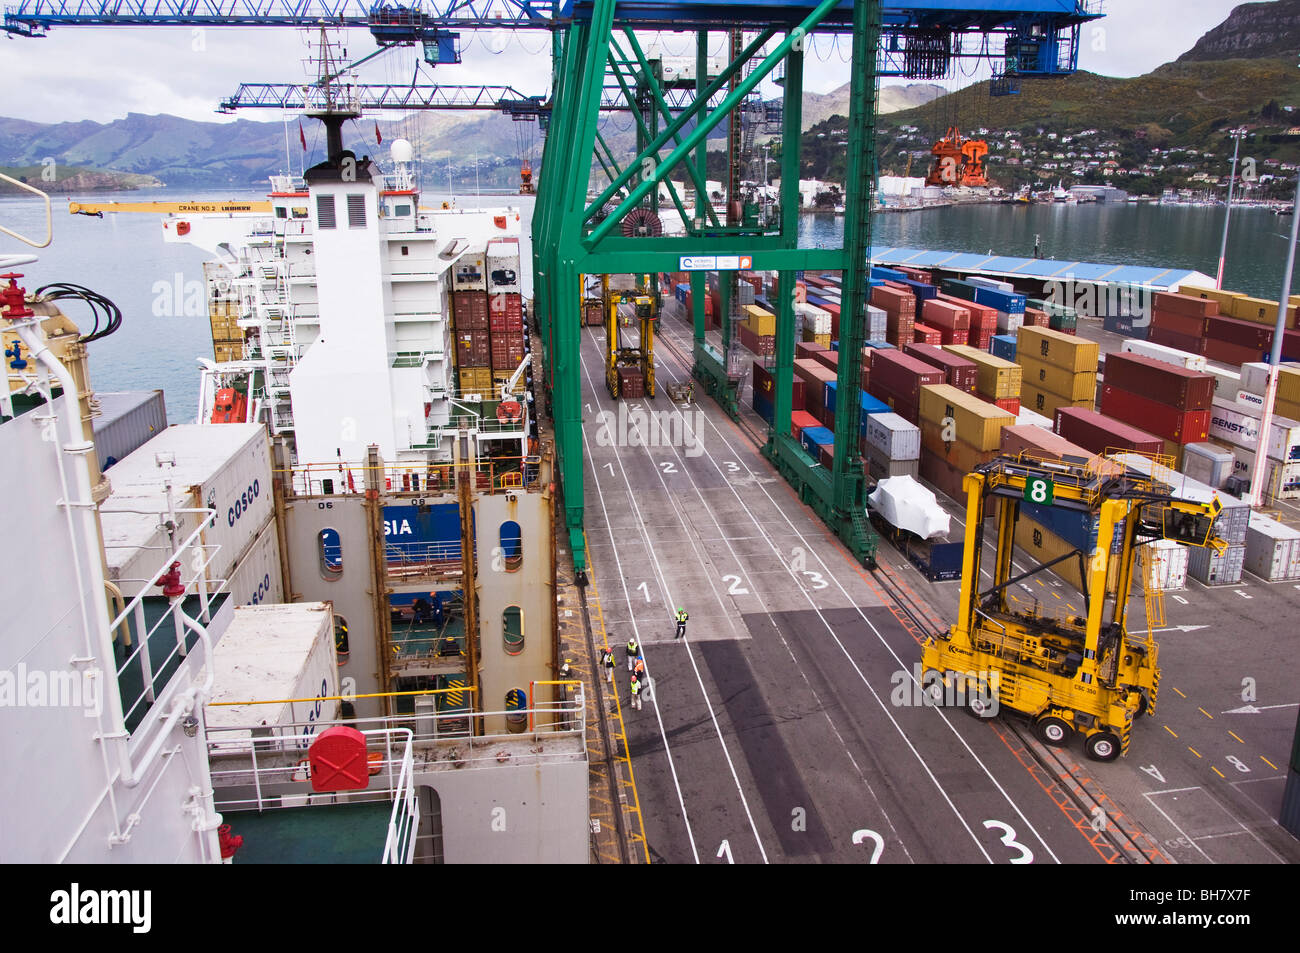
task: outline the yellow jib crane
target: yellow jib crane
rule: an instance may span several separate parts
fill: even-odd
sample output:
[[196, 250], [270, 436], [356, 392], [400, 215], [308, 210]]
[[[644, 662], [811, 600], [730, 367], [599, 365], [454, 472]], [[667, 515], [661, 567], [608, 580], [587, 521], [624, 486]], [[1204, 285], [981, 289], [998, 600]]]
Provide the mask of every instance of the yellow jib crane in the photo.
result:
[[264, 214], [271, 212], [271, 203], [267, 201], [232, 200], [176, 202], [135, 202], [69, 203], [69, 213], [101, 217], [106, 212], [169, 214], [242, 213]]
[[[621, 391], [619, 368], [637, 368], [642, 373], [644, 396], [652, 398], [656, 395], [655, 368], [653, 352], [656, 309], [656, 298], [649, 291], [649, 276], [640, 276], [640, 289], [612, 288], [609, 275], [602, 275], [601, 286], [607, 338], [606, 362], [607, 386], [613, 398], [626, 397]], [[639, 333], [636, 347], [623, 345], [620, 325], [632, 323], [626, 317], [620, 322], [619, 306], [629, 303], [633, 309]]]
[[[1149, 622], [1144, 633], [1130, 634], [1125, 623], [1136, 548], [1157, 537], [1222, 551], [1226, 544], [1212, 533], [1221, 505], [1217, 499], [1202, 504], [1172, 498], [1166, 486], [1108, 459], [1052, 461], [1000, 457], [966, 475], [963, 486], [967, 496], [965, 548], [957, 621], [946, 634], [928, 637], [922, 649], [922, 688], [935, 704], [960, 703], [976, 717], [993, 717], [1002, 706], [1032, 718], [1040, 741], [1062, 747], [1081, 734], [1089, 758], [1111, 762], [1128, 749], [1133, 718], [1155, 710], [1159, 680], [1158, 651]], [[1018, 520], [1042, 514], [1044, 508], [1062, 508], [1096, 520], [1096, 544], [1092, 553], [1076, 548], [1017, 573], [1012, 562]], [[1075, 569], [1084, 607], [1083, 612], [1051, 611], [1024, 603], [1010, 591], [1025, 579], [1054, 567]], [[996, 556], [988, 587], [980, 589], [986, 513], [997, 531]]]

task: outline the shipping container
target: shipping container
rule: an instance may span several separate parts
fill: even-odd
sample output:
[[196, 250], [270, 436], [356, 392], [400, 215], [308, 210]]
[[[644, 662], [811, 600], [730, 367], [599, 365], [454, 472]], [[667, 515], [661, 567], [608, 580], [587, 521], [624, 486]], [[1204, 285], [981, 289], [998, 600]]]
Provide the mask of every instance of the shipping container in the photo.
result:
[[1200, 317], [1214, 316], [1220, 313], [1217, 301], [1188, 294], [1159, 292], [1154, 295], [1154, 308], [1178, 314]]
[[[161, 523], [168, 508], [164, 480], [171, 481], [174, 506], [179, 509], [213, 509], [217, 513], [200, 537], [209, 560], [206, 572], [208, 580], [227, 577], [273, 516], [270, 452], [266, 429], [262, 424], [182, 425], [169, 428], [122, 460], [111, 470], [112, 492], [99, 508], [110, 580], [119, 585], [128, 600], [141, 592], [149, 578], [174, 547]], [[177, 517], [176, 540], [181, 541], [203, 523], [198, 513], [182, 513]], [[175, 464], [159, 468], [157, 455], [166, 454]]]
[[1137, 569], [1147, 589], [1154, 591], [1175, 591], [1185, 589], [1189, 555], [1188, 547], [1171, 540], [1159, 539], [1137, 548]]
[[919, 458], [920, 448], [920, 430], [916, 425], [894, 413], [878, 413], [867, 416], [865, 431], [866, 442], [886, 459], [895, 460], [914, 460]]
[[[340, 718], [339, 687], [333, 613], [328, 602], [239, 606], [212, 653], [212, 685], [204, 712], [205, 727], [216, 732], [214, 738], [228, 745], [235, 740], [273, 732], [274, 727], [302, 723], [300, 747], [304, 754], [318, 732]], [[241, 701], [272, 702], [253, 705], [222, 704]], [[257, 725], [256, 731], [244, 726]]]
[[644, 397], [644, 378], [639, 368], [619, 367], [618, 371], [619, 381], [619, 396], [625, 399], [635, 399]]
[[1009, 313], [998, 311], [997, 316], [996, 329], [1000, 334], [1007, 335], [1015, 335], [1024, 324], [1024, 312]]
[[1188, 573], [1194, 578], [1206, 585], [1236, 585], [1240, 583], [1244, 568], [1246, 547], [1244, 544], [1230, 545], [1221, 555], [1210, 548], [1193, 546], [1189, 548]]
[[1175, 333], [1190, 338], [1199, 338], [1205, 335], [1207, 318], [1191, 316], [1156, 310], [1151, 314], [1151, 326], [1156, 329]]
[[475, 367], [491, 367], [492, 354], [489, 330], [462, 331], [458, 330], [455, 335], [456, 345], [456, 363], [458, 368], [463, 369]]
[[[1199, 342], [1199, 348], [1202, 354], [1210, 360], [1234, 366], [1261, 360], [1267, 353], [1262, 349], [1249, 347], [1216, 339], [1202, 338]], [[1157, 340], [1162, 343], [1188, 350], [1189, 341], [1166, 333], [1161, 335]]]
[[488, 242], [486, 250], [487, 289], [490, 293], [519, 294], [522, 289], [521, 284], [520, 247], [517, 241], [496, 239]]
[[485, 252], [468, 252], [459, 258], [453, 268], [453, 291], [474, 291], [483, 292], [487, 291]]
[[523, 362], [525, 355], [524, 341], [522, 336], [518, 331], [495, 334], [490, 335], [491, 366], [493, 370], [513, 372]]
[[943, 383], [944, 372], [898, 350], [873, 350], [870, 355], [870, 377], [873, 393], [884, 398], [880, 391], [887, 390], [909, 405], [915, 406], [919, 402], [920, 390], [925, 385]]
[[1044, 364], [1071, 372], [1095, 372], [1098, 366], [1099, 346], [1096, 342], [1042, 327], [1022, 327], [1017, 334], [1017, 356], [1025, 358], [1031, 358]]
[[978, 304], [993, 308], [1002, 313], [1010, 315], [1019, 315], [1022, 320], [1027, 301], [1025, 295], [1013, 292], [1008, 292], [997, 289], [975, 287], [973, 300]]
[[453, 293], [453, 321], [456, 331], [465, 331], [488, 330], [490, 325], [488, 297], [484, 292], [470, 291], [458, 291]]
[[971, 323], [971, 313], [969, 308], [941, 298], [934, 298], [924, 302], [919, 317], [928, 325], [935, 328], [956, 331], [968, 331]]
[[[1266, 457], [1267, 466], [1263, 480], [1263, 496], [1269, 500], [1281, 500], [1300, 499], [1300, 462], [1285, 463]], [[1224, 447], [1233, 454], [1233, 476], [1242, 479], [1248, 484], [1252, 477], [1256, 459], [1254, 453], [1247, 449], [1228, 445]]]
[[1013, 362], [1002, 359], [968, 346], [950, 345], [943, 349], [969, 360], [977, 365], [977, 392], [986, 397], [994, 399], [1010, 397], [1018, 398], [1020, 394], [1022, 375], [1021, 367]]
[[945, 384], [921, 387], [919, 413], [922, 421], [942, 425], [950, 417], [955, 425], [955, 437], [982, 452], [998, 450], [1002, 427], [1015, 425], [1015, 415]]
[[1155, 359], [1194, 371], [1207, 372], [1208, 365], [1204, 356], [1191, 352], [1179, 350], [1148, 341], [1126, 340], [1121, 346], [1121, 351]]
[[1095, 398], [1091, 396], [1075, 400], [1042, 389], [1035, 384], [1027, 381], [1021, 385], [1021, 411], [1026, 409], [1047, 418], [1049, 427], [1058, 409], [1065, 407], [1082, 407], [1090, 410], [1095, 408]]
[[270, 520], [249, 550], [233, 569], [225, 587], [235, 605], [254, 605], [285, 602], [282, 581], [278, 532], [275, 520]]
[[805, 429], [818, 427], [822, 424], [812, 413], [805, 411], [793, 411], [791, 417], [791, 436], [802, 443], [802, 433]]
[[93, 441], [101, 470], [106, 470], [143, 445], [167, 427], [167, 420], [163, 390], [96, 393], [100, 413], [92, 419]]
[[910, 344], [903, 350], [906, 354], [944, 371], [945, 377], [944, 382], [968, 393], [975, 393], [976, 389], [978, 369], [974, 362], [939, 347], [922, 344]]
[[1245, 545], [1244, 568], [1267, 582], [1300, 579], [1300, 530], [1253, 512], [1249, 520]]
[[1017, 336], [1010, 334], [993, 335], [990, 342], [990, 352], [996, 357], [1012, 362], [1016, 361], [1017, 343]]
[[[1221, 398], [1215, 398], [1210, 416], [1209, 434], [1218, 439], [1252, 451], [1258, 447], [1262, 412], [1261, 408]], [[1270, 433], [1266, 449], [1267, 457], [1285, 462], [1300, 460], [1300, 421], [1274, 415], [1270, 422]]]
[[819, 449], [823, 446], [833, 445], [834, 435], [832, 429], [822, 426], [802, 427], [800, 439], [801, 444], [816, 460]]
[[1134, 424], [1140, 423], [1149, 433], [1179, 444], [1202, 441], [1208, 438], [1211, 412], [1207, 410], [1183, 410], [1120, 388], [1108, 383], [1103, 383], [1100, 409], [1102, 413], [1119, 420]]
[[[1240, 387], [1260, 396], [1266, 394], [1271, 365], [1265, 362], [1251, 362], [1242, 365], [1240, 375]], [[1300, 404], [1300, 369], [1279, 365], [1276, 393], [1276, 400], [1293, 404]]]
[[1226, 342], [1263, 352], [1271, 349], [1274, 332], [1273, 328], [1238, 319], [1227, 317], [1212, 317], [1205, 320], [1204, 338]]
[[880, 481], [888, 478], [900, 476], [908, 476], [915, 480], [920, 478], [919, 467], [920, 463], [919, 458], [915, 458], [907, 460], [894, 460], [886, 458], [873, 448], [868, 448], [869, 452], [866, 458], [868, 475], [875, 481]]
[[492, 371], [488, 366], [479, 368], [465, 368], [458, 371], [458, 379], [462, 395], [469, 394], [489, 395], [493, 393], [493, 383]]
[[1085, 371], [1072, 371], [1051, 365], [1026, 354], [1018, 358], [1022, 371], [1022, 399], [1025, 386], [1031, 386], [1059, 396], [1072, 403], [1083, 400], [1091, 401], [1095, 397], [1097, 384], [1097, 374], [1095, 370]]
[[981, 450], [962, 439], [952, 439], [948, 428], [941, 424], [922, 419], [919, 423], [922, 447], [939, 456], [950, 466], [964, 473], [968, 473], [995, 457], [996, 451], [992, 452]]
[[1161, 438], [1087, 408], [1075, 407], [1061, 407], [1054, 414], [1054, 430], [1060, 435], [1094, 453], [1105, 453], [1111, 449], [1125, 449], [1143, 453], [1160, 454], [1163, 449], [1163, 442]]
[[[1103, 329], [1109, 332], [1141, 340], [1148, 339], [1151, 329], [1149, 323], [1141, 319], [1123, 315], [1108, 315], [1103, 317]], [[1059, 328], [1053, 327], [1054, 330], [1060, 330], [1065, 333], [1071, 332], [1063, 327]]]
[[1069, 441], [1050, 430], [1037, 426], [1017, 423], [1003, 428], [1000, 437], [999, 452], [1005, 455], [1015, 457], [1023, 453], [1033, 458], [1045, 460], [1059, 460], [1087, 461], [1094, 456], [1091, 452]]
[[1131, 353], [1113, 353], [1107, 356], [1104, 367], [1105, 384], [1181, 410], [1208, 410], [1214, 397], [1215, 379], [1207, 373], [1189, 370], [1159, 359]]
[[1208, 442], [1193, 442], [1186, 444], [1183, 448], [1182, 472], [1195, 479], [1215, 488], [1222, 488], [1227, 479], [1233, 475], [1234, 458], [1232, 453]]

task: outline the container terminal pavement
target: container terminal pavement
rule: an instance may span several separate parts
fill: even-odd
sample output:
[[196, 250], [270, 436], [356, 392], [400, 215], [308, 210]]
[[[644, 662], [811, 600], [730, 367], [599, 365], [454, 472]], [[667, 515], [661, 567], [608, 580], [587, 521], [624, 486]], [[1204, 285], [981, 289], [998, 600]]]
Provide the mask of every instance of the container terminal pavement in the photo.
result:
[[[1141, 752], [1104, 767], [1085, 760], [1081, 750], [1045, 749], [1008, 719], [976, 720], [956, 708], [927, 707], [915, 688], [923, 636], [951, 622], [956, 583], [928, 584], [883, 542], [880, 574], [864, 571], [761, 456], [751, 433], [763, 426], [742, 400], [749, 427], [732, 422], [709, 400], [680, 408], [665, 400], [621, 402], [611, 399], [603, 377], [601, 327], [584, 328], [581, 352], [590, 600], [598, 600], [602, 624], [592, 635], [617, 653], [616, 679], [650, 862], [1109, 863], [1300, 862], [1300, 845], [1272, 822], [1250, 785], [1215, 785], [1181, 763], [1183, 746], [1153, 721], [1134, 730]], [[659, 333], [658, 376], [665, 388], [689, 381], [690, 329], [668, 310]], [[631, 637], [641, 645], [652, 684], [641, 711], [632, 711], [621, 651]], [[635, 437], [651, 412], [684, 416], [676, 443]], [[676, 607], [690, 612], [686, 639], [674, 640]], [[1115, 819], [1105, 834], [1092, 829], [1096, 809]], [[1279, 776], [1256, 756], [1252, 779]], [[1286, 751], [1276, 739], [1268, 749], [1284, 759]], [[1160, 779], [1141, 769], [1156, 762]], [[1170, 660], [1180, 678], [1187, 664]], [[961, 509], [944, 501], [959, 522]]]

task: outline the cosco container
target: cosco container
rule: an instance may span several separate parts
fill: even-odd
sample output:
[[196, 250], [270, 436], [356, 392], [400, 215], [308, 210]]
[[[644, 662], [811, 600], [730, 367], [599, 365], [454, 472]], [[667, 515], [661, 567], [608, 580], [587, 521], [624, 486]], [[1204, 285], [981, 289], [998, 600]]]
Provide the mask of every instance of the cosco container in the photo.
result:
[[168, 427], [163, 390], [152, 391], [97, 394], [100, 412], [93, 420], [93, 438], [100, 468], [104, 471], [143, 445]]
[[234, 568], [226, 584], [226, 590], [236, 605], [253, 605], [279, 603], [284, 601], [281, 571], [278, 531], [273, 519], [266, 526], [248, 551]]
[[1245, 548], [1245, 568], [1252, 573], [1268, 581], [1280, 581], [1300, 578], [1300, 531], [1263, 515], [1252, 513], [1248, 525]]
[[[212, 652], [212, 688], [204, 714], [206, 729], [216, 732], [210, 740], [227, 743], [250, 736], [252, 730], [242, 726], [258, 725], [258, 733], [271, 733], [271, 726], [299, 724], [303, 756], [317, 733], [339, 718], [340, 708], [333, 612], [327, 602], [242, 606], [236, 609], [231, 622]], [[236, 705], [219, 703], [284, 698], [283, 703]]]
[[[1269, 363], [1259, 362], [1242, 364], [1240, 375], [1240, 387], [1261, 396], [1266, 393], [1270, 368]], [[1300, 403], [1300, 369], [1293, 367], [1279, 366], [1276, 399], [1288, 403]]]
[[[170, 481], [175, 509], [216, 510], [200, 536], [208, 558], [207, 580], [226, 579], [273, 516], [270, 453], [265, 427], [260, 424], [185, 425], [170, 427], [110, 470], [113, 491], [100, 508], [110, 580], [119, 586], [128, 600], [141, 592], [156, 569], [174, 548], [162, 523], [168, 508], [165, 481]], [[202, 524], [199, 513], [177, 514], [177, 544]]]

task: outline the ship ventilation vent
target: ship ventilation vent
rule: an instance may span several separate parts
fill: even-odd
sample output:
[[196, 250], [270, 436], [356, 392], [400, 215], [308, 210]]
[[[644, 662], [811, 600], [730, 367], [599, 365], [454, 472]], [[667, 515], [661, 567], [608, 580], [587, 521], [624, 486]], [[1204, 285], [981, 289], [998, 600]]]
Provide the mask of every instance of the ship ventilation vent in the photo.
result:
[[335, 204], [333, 195], [318, 195], [316, 198], [318, 227], [323, 229], [327, 228], [331, 229], [336, 228]]
[[366, 228], [366, 205], [365, 196], [361, 194], [349, 194], [347, 198], [348, 223], [350, 228]]

